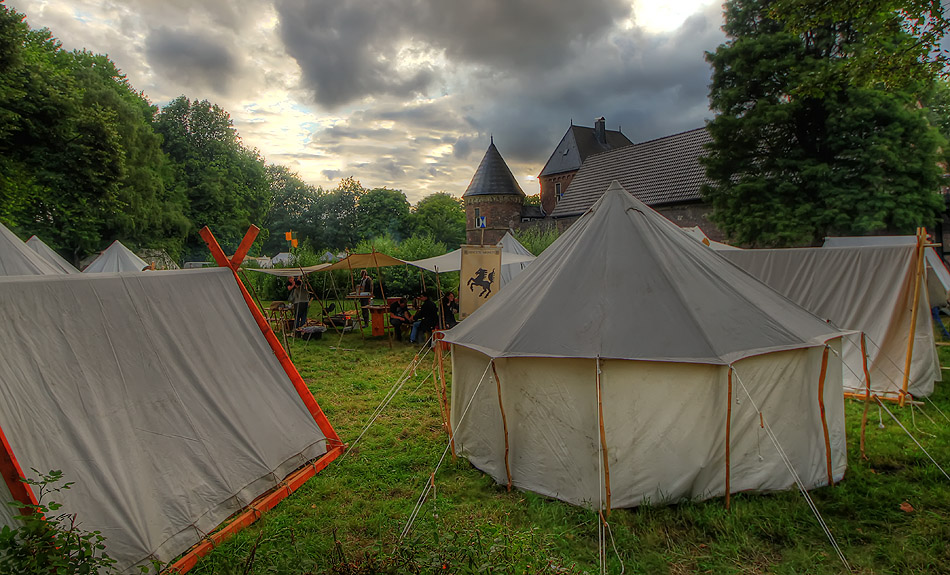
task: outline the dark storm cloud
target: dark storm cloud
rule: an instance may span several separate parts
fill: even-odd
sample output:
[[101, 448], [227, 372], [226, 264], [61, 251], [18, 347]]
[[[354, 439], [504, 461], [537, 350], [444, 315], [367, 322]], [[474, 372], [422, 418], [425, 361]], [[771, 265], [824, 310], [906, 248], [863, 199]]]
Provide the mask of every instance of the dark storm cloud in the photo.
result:
[[240, 66], [233, 50], [223, 42], [197, 32], [162, 28], [151, 31], [145, 41], [145, 49], [149, 64], [161, 74], [181, 85], [225, 94], [229, 92], [232, 82], [238, 74]]

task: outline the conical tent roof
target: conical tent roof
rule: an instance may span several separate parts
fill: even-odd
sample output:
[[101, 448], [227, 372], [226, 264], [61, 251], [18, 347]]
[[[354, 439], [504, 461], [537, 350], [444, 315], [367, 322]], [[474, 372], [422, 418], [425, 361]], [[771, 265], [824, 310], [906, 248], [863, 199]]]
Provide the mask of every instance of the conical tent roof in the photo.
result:
[[609, 358], [723, 364], [766, 352], [817, 345], [841, 333], [728, 262], [625, 191], [614, 181], [602, 198], [505, 289], [484, 304], [475, 314], [445, 334], [445, 340], [496, 357], [536, 356], [540, 357]]
[[80, 273], [81, 272], [77, 269], [34, 234], [27, 240], [26, 245], [50, 264], [59, 270], [63, 273], [70, 274]]
[[82, 271], [85, 273], [107, 273], [141, 271], [149, 264], [136, 255], [117, 240], [116, 240], [91, 263]]
[[41, 275], [59, 275], [64, 273], [53, 266], [31, 249], [11, 231], [0, 223], [0, 276]]

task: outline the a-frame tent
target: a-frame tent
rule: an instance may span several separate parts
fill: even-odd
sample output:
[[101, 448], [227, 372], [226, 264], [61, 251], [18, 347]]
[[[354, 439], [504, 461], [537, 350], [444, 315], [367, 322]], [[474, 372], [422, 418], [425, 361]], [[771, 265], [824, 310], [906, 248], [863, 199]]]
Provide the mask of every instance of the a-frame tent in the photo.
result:
[[118, 240], [116, 240], [83, 270], [83, 273], [106, 273], [129, 272], [139, 272], [150, 265], [136, 255]]
[[506, 254], [512, 254], [532, 259], [526, 261], [506, 264], [503, 263], [499, 279], [499, 287], [503, 287], [507, 284], [523, 271], [534, 258], [534, 255], [517, 240], [511, 233], [506, 231], [501, 240], [496, 244], [502, 248], [503, 260]]
[[35, 234], [26, 241], [27, 246], [39, 255], [50, 264], [64, 273], [69, 274], [77, 274], [81, 272], [61, 256], [38, 237]]
[[837, 354], [842, 333], [724, 260], [628, 193], [615, 181], [601, 198], [514, 281], [444, 336], [454, 349], [451, 420], [456, 446], [471, 462], [498, 481], [577, 504], [610, 508], [726, 495], [743, 490], [775, 490], [793, 487], [796, 481], [765, 430], [772, 430], [805, 489], [840, 481], [847, 466], [841, 367]]
[[31, 249], [11, 231], [0, 223], [0, 276], [43, 275], [60, 275], [64, 273], [52, 265]]
[[[201, 545], [175, 565], [184, 571], [217, 540], [256, 518], [343, 452], [344, 446], [239, 281], [232, 268], [144, 274], [90, 274], [1, 278], [0, 283], [0, 342], [5, 354], [0, 366], [0, 464], [7, 488], [20, 502], [35, 501], [35, 494], [16, 478], [26, 470], [61, 470], [74, 487], [56, 495], [65, 512], [76, 513], [84, 529], [101, 531], [121, 573], [138, 573], [137, 567], [153, 559], [168, 562], [201, 541]], [[253, 509], [236, 517], [221, 534], [208, 536], [222, 521], [254, 502]]]

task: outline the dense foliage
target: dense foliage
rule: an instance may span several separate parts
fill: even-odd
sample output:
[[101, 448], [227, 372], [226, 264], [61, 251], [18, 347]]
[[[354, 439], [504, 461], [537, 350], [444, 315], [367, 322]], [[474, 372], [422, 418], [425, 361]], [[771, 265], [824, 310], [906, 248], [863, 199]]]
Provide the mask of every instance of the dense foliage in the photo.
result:
[[258, 151], [244, 146], [227, 112], [212, 102], [179, 97], [160, 109], [134, 88], [107, 57], [83, 51], [65, 51], [49, 30], [30, 30], [24, 16], [0, 3], [0, 221], [24, 238], [34, 233], [76, 264], [118, 239], [133, 249], [164, 248], [175, 259], [207, 259], [207, 251], [197, 232], [207, 224], [227, 251], [235, 249], [251, 223], [263, 229], [255, 252], [271, 254], [289, 249], [283, 233], [293, 230], [297, 239], [336, 252], [380, 236], [401, 240], [414, 236], [433, 238], [453, 249], [464, 239], [464, 214], [459, 200], [442, 192], [425, 198], [413, 209], [402, 191], [383, 188], [365, 190], [356, 178], [345, 178], [332, 190], [312, 187], [284, 166], [268, 165]]
[[[810, 28], [797, 32], [771, 16], [778, 5], [768, 0], [733, 0], [727, 3], [725, 31], [730, 39], [707, 57], [714, 68], [709, 100], [717, 116], [707, 126], [713, 139], [705, 164], [712, 183], [704, 191], [714, 208], [713, 219], [733, 241], [751, 245], [788, 245], [815, 244], [828, 234], [859, 235], [878, 232], [913, 233], [916, 226], [932, 224], [944, 204], [938, 192], [943, 179], [939, 161], [944, 140], [918, 103], [929, 85], [907, 81], [899, 88], [886, 89], [883, 83], [856, 82], [848, 65], [849, 54], [861, 53], [862, 26], [852, 19], [808, 21]], [[895, 30], [895, 41], [904, 42], [905, 31]]]

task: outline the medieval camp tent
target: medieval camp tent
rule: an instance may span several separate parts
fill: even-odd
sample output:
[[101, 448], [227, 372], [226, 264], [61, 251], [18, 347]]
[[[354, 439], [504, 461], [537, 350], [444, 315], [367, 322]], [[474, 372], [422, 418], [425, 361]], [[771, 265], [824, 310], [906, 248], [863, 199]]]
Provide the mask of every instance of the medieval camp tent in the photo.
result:
[[81, 272], [51, 248], [35, 235], [32, 235], [26, 242], [27, 246], [39, 255], [50, 264], [64, 273], [69, 274], [77, 274]]
[[[72, 488], [55, 495], [64, 512], [76, 513], [83, 529], [100, 531], [106, 538], [106, 548], [121, 573], [139, 573], [135, 566], [154, 558], [167, 562], [204, 539], [220, 523], [265, 492], [279, 485], [278, 495], [291, 490], [292, 480], [340, 454], [342, 445], [297, 373], [287, 366], [252, 312], [231, 269], [213, 269], [139, 274], [89, 274], [0, 278], [0, 344], [5, 354], [0, 366], [0, 428], [10, 451], [0, 444], [0, 462], [7, 471], [18, 461], [20, 472], [61, 470]], [[4, 497], [30, 488], [5, 475]], [[4, 524], [10, 524], [9, 508], [5, 508]], [[257, 510], [270, 508], [259, 500]]]
[[120, 241], [116, 240], [83, 270], [83, 273], [105, 273], [128, 272], [139, 272], [150, 265], [140, 258], [127, 248]]
[[506, 264], [502, 263], [501, 273], [499, 279], [499, 287], [503, 287], [523, 271], [535, 257], [532, 253], [523, 246], [511, 233], [506, 231], [501, 240], [496, 244], [502, 248], [502, 254], [513, 254], [531, 258], [527, 261]]
[[11, 231], [0, 223], [0, 276], [37, 275], [60, 275], [64, 272], [51, 264], [30, 248]]
[[[536, 258], [512, 237], [513, 242], [508, 245], [514, 246], [507, 252], [502, 244], [504, 237], [499, 243], [502, 247], [502, 281], [500, 285], [504, 285]], [[460, 271], [461, 267], [461, 248], [442, 255], [408, 262], [407, 263], [416, 267], [437, 273]], [[505, 270], [510, 270], [509, 279], [505, 280]], [[523, 249], [526, 253], [521, 253]]]
[[[934, 382], [942, 378], [936, 351], [926, 291], [922, 289], [915, 320], [913, 311], [917, 264], [915, 244], [853, 247], [765, 249], [724, 251], [718, 253], [793, 301], [840, 328], [865, 332], [867, 341], [866, 350], [872, 393], [898, 400], [903, 389], [908, 350], [911, 354], [910, 370], [907, 375], [906, 390], [916, 397], [932, 394]], [[853, 335], [844, 338], [843, 355], [845, 363], [844, 386], [846, 392], [864, 395], [867, 382], [863, 370], [864, 359], [859, 338]]]
[[768, 433], [773, 433], [805, 489], [842, 479], [846, 460], [841, 364], [836, 354], [842, 333], [728, 263], [614, 183], [600, 199], [513, 282], [445, 336], [453, 351], [451, 421], [456, 448], [497, 481], [581, 505], [620, 507], [717, 496], [741, 490], [786, 490], [796, 482]]
[[697, 226], [690, 226], [681, 228], [684, 231], [691, 237], [704, 244], [716, 250], [739, 250], [740, 248], [724, 243], [711, 240], [701, 228]]

